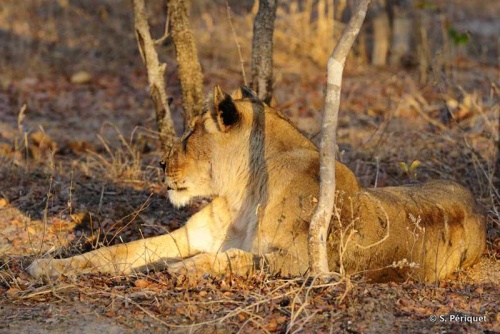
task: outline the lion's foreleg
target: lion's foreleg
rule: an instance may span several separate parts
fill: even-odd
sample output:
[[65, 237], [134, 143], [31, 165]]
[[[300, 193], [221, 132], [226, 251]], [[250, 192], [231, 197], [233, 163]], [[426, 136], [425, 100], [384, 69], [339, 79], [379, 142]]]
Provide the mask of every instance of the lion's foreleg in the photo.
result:
[[35, 277], [45, 277], [56, 278], [62, 275], [72, 276], [83, 273], [96, 272], [118, 274], [126, 274], [136, 271], [142, 271], [153, 268], [166, 267], [166, 259], [190, 257], [201, 252], [214, 252], [220, 248], [225, 239], [228, 222], [221, 218], [228, 216], [223, 213], [225, 202], [216, 198], [212, 203], [190, 218], [185, 226], [169, 234], [156, 237], [138, 240], [131, 242], [102, 248], [86, 253], [65, 259], [43, 259], [35, 260], [28, 268], [28, 272]]
[[192, 255], [198, 252], [189, 242], [189, 233], [185, 227], [168, 234], [156, 237], [138, 240], [127, 243], [104, 247], [79, 255], [64, 259], [39, 259], [34, 261], [28, 268], [28, 272], [35, 277], [45, 277], [56, 278], [62, 275], [73, 276], [84, 273], [95, 272], [117, 274], [128, 274], [134, 271], [142, 271], [165, 266], [167, 258], [179, 258]]

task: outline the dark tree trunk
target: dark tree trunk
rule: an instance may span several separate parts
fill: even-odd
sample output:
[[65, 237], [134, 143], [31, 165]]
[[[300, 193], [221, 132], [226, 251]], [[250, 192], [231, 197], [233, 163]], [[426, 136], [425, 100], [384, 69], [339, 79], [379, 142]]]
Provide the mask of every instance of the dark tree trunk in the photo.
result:
[[251, 88], [257, 92], [259, 98], [263, 101], [269, 104], [272, 98], [272, 80], [273, 58], [273, 43], [274, 23], [276, 15], [277, 4], [277, 0], [259, 0], [259, 8], [254, 23], [252, 47], [252, 70]]
[[184, 120], [184, 126], [187, 125], [192, 117], [201, 113], [203, 106], [203, 76], [200, 64], [198, 58], [197, 49], [194, 36], [189, 23], [187, 4], [185, 0], [168, 0], [168, 14], [171, 26], [171, 34], [174, 42], [180, 82], [182, 94], [182, 100]]

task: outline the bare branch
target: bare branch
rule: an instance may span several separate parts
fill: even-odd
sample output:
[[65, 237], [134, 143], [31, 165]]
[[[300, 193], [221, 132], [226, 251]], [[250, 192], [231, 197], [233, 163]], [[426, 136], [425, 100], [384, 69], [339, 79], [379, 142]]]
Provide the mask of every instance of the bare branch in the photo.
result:
[[148, 78], [150, 86], [150, 95], [154, 103], [157, 123], [159, 133], [160, 143], [162, 150], [167, 150], [174, 141], [176, 137], [165, 88], [164, 76], [166, 65], [159, 62], [158, 57], [150, 31], [146, 13], [144, 0], [134, 0], [133, 3], [135, 19], [135, 32], [141, 56], [146, 66]]
[[335, 202], [335, 158], [336, 136], [342, 77], [345, 61], [354, 41], [358, 34], [367, 11], [370, 0], [359, 0], [351, 18], [344, 30], [328, 61], [327, 70], [327, 87], [321, 133], [320, 156], [320, 193], [318, 205], [312, 219], [309, 231], [309, 248], [310, 268], [313, 275], [325, 275], [329, 273], [326, 243], [328, 236], [328, 230]]
[[156, 40], [155, 41], [155, 45], [160, 45], [170, 36], [169, 29], [169, 18], [168, 14], [166, 20], [165, 25], [164, 32], [163, 36]]

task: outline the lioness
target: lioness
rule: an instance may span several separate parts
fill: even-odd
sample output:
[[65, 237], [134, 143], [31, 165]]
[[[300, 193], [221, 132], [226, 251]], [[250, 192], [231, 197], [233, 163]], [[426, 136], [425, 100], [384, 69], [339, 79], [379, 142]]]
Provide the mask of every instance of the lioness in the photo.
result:
[[[174, 273], [181, 271], [196, 275], [204, 274], [219, 275], [231, 273], [248, 275], [257, 270], [288, 276], [305, 275], [308, 270], [308, 230], [319, 192], [319, 157], [317, 147], [305, 137], [279, 112], [261, 102], [251, 90], [243, 87], [231, 96], [216, 86], [213, 95], [213, 105], [201, 115], [194, 118], [183, 136], [161, 163], [165, 169], [169, 200], [176, 206], [188, 205], [194, 197], [211, 197], [212, 202], [190, 218], [185, 226], [169, 234], [102, 248], [66, 259], [38, 259], [29, 266], [28, 271], [34, 277], [53, 277], [91, 272], [123, 274], [163, 267]], [[353, 173], [342, 163], [336, 162], [336, 208], [328, 241], [330, 270], [348, 273], [365, 273], [372, 281], [403, 280], [410, 275], [417, 280], [430, 281], [442, 279], [460, 267], [471, 266], [481, 255], [485, 246], [485, 221], [471, 193], [456, 183], [448, 181], [433, 181], [418, 185], [369, 189], [361, 189]]]

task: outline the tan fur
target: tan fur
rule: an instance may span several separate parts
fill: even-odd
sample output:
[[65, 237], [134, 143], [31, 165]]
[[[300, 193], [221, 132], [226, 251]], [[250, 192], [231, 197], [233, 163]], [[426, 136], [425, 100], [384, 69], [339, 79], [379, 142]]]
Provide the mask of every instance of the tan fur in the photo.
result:
[[[253, 92], [243, 88], [235, 93], [232, 98], [216, 86], [212, 109], [195, 118], [184, 136], [166, 157], [168, 191], [171, 202], [178, 206], [187, 205], [194, 197], [212, 197], [212, 202], [190, 218], [184, 227], [166, 235], [103, 248], [66, 259], [42, 259], [34, 261], [27, 270], [35, 277], [55, 277], [89, 272], [128, 273], [151, 268], [166, 267], [173, 272], [186, 271], [192, 275], [208, 274], [217, 275], [231, 273], [247, 275], [257, 270], [265, 270], [272, 274], [303, 275], [308, 271], [307, 237], [309, 224], [319, 193], [319, 160], [317, 148], [278, 112], [258, 101]], [[336, 163], [337, 200], [328, 243], [330, 270], [353, 274], [361, 272], [376, 281], [405, 279], [409, 275], [419, 280], [432, 281], [442, 279], [460, 267], [471, 266], [481, 255], [485, 246], [485, 222], [470, 192], [452, 181], [433, 181], [418, 185], [370, 189], [361, 189], [353, 173], [344, 164]]]

